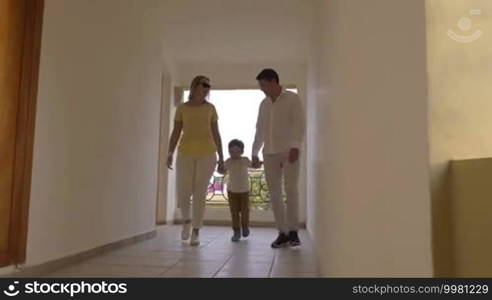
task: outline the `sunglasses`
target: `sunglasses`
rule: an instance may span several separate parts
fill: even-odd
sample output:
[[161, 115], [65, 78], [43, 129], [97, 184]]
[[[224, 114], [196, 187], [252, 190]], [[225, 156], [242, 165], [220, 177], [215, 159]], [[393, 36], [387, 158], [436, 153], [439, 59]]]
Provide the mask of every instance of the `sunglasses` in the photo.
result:
[[211, 88], [211, 85], [205, 82], [202, 82], [199, 84], [205, 88]]

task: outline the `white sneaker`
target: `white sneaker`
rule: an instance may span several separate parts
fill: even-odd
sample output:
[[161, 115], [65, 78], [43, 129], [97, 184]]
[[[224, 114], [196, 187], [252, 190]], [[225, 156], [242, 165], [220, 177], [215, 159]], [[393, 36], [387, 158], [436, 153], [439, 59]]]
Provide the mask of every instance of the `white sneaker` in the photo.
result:
[[199, 231], [197, 230], [193, 230], [191, 236], [190, 245], [193, 246], [198, 246], [200, 244], [199, 235]]
[[191, 226], [191, 221], [185, 221], [183, 225], [182, 230], [181, 236], [183, 241], [185, 241], [189, 239], [190, 238]]

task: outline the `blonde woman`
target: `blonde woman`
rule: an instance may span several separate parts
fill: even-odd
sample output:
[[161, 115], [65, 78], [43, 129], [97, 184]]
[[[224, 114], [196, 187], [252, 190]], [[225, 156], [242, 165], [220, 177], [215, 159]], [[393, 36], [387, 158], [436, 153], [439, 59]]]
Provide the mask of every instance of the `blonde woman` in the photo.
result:
[[[188, 101], [178, 106], [174, 120], [174, 127], [170, 138], [167, 164], [169, 169], [172, 170], [174, 152], [179, 141], [176, 165], [177, 179], [177, 197], [183, 218], [182, 239], [186, 241], [189, 239], [192, 246], [200, 245], [199, 236], [199, 230], [202, 226], [205, 211], [206, 197], [209, 182], [217, 164], [217, 153], [218, 155], [218, 168], [221, 173], [224, 168], [222, 144], [218, 126], [218, 117], [215, 107], [207, 101], [211, 86], [208, 78], [204, 76], [196, 76], [190, 84], [190, 93]], [[192, 198], [192, 208], [190, 202]]]

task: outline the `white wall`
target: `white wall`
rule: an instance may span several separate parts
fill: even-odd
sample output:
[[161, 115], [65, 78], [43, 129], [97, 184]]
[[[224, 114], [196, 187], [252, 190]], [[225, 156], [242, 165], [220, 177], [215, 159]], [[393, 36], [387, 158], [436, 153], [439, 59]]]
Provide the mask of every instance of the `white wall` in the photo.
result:
[[318, 114], [308, 125], [316, 133], [309, 136], [310, 146], [308, 166], [314, 171], [308, 177], [316, 182], [310, 186], [316, 190], [310, 196], [308, 211], [315, 220], [308, 225], [313, 230], [322, 276], [431, 276], [432, 272], [427, 130], [427, 99], [425, 9], [424, 0], [401, 1], [385, 0], [358, 1], [353, 0], [318, 1], [319, 19], [309, 72], [311, 78], [315, 79], [315, 91], [309, 94], [309, 112]]
[[317, 167], [316, 161], [318, 141], [316, 132], [317, 128], [316, 111], [317, 101], [320, 97], [317, 94], [319, 87], [318, 81], [319, 77], [318, 72], [321, 57], [320, 53], [321, 47], [321, 43], [320, 39], [322, 30], [319, 28], [321, 20], [321, 8], [322, 10], [321, 0], [315, 0], [312, 4], [310, 11], [311, 18], [308, 24], [309, 32], [308, 40], [309, 44], [307, 59], [306, 82], [306, 121], [306, 199], [307, 229], [310, 234], [315, 236], [318, 228], [315, 223], [317, 220], [315, 216], [318, 202], [316, 192], [317, 192], [315, 171]]
[[209, 0], [205, 1], [195, 0], [171, 0], [162, 2], [163, 6], [163, 27], [162, 32], [166, 36], [167, 46], [172, 49], [173, 56], [178, 63], [201, 63], [206, 61], [216, 63], [224, 62], [233, 63], [239, 62], [248, 64], [253, 61], [271, 62], [276, 60], [285, 61], [303, 61], [309, 45], [307, 41], [308, 29], [304, 24], [310, 19], [309, 12], [310, 1], [302, 0]]
[[45, 10], [35, 142], [27, 257], [27, 264], [32, 265], [58, 258], [155, 229], [156, 217], [157, 168], [161, 99], [161, 73], [162, 53], [157, 15], [157, 1], [111, 0], [89, 0], [81, 1], [47, 0]]

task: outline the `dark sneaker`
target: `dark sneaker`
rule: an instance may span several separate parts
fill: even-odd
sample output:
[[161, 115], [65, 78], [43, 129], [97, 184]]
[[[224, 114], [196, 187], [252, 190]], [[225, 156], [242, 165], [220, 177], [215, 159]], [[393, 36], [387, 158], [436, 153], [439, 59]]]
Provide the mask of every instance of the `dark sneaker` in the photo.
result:
[[244, 237], [248, 237], [250, 233], [250, 232], [249, 228], [245, 227], [247, 228], [243, 228], [242, 231], [242, 236]]
[[288, 245], [289, 241], [289, 239], [287, 235], [283, 233], [280, 233], [277, 238], [271, 245], [272, 248], [280, 248]]
[[240, 239], [241, 235], [241, 231], [239, 230], [234, 230], [234, 233], [231, 239], [232, 242], [238, 242]]
[[290, 231], [288, 237], [290, 246], [294, 247], [297, 246], [301, 245], [301, 242], [298, 236], [298, 232], [296, 231]]

